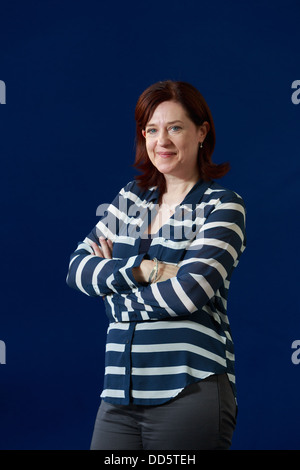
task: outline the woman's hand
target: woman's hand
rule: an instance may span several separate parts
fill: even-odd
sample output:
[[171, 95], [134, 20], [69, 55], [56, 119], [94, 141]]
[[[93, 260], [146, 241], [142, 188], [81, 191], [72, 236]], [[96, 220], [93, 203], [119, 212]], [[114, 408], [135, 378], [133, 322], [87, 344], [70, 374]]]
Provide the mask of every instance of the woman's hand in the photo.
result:
[[[139, 266], [132, 269], [133, 276], [137, 282], [143, 283], [147, 283], [151, 272], [154, 266], [154, 262], [151, 260], [143, 260]], [[99, 240], [101, 248], [94, 242], [90, 243], [94, 251], [95, 255], [101, 257], [101, 258], [112, 259], [113, 242], [109, 239], [106, 240], [102, 235]], [[159, 262], [158, 269], [158, 274], [156, 282], [162, 282], [176, 276], [179, 269], [179, 267], [174, 265]]]
[[90, 243], [94, 251], [95, 255], [104, 258], [108, 259], [112, 259], [112, 256], [113, 242], [109, 239], [106, 240], [103, 236], [99, 237], [99, 241], [101, 246], [101, 248], [94, 242]]
[[175, 265], [167, 264], [166, 264], [162, 262], [158, 264], [158, 277], [156, 282], [161, 282], [169, 279], [173, 277], [176, 277], [179, 267]]
[[[137, 282], [143, 283], [147, 283], [151, 272], [154, 266], [154, 262], [151, 260], [143, 260], [139, 266], [132, 269], [133, 276]], [[169, 279], [176, 276], [179, 269], [179, 267], [174, 265], [166, 264], [162, 262], [159, 262], [158, 269], [158, 274], [156, 282], [161, 282]]]

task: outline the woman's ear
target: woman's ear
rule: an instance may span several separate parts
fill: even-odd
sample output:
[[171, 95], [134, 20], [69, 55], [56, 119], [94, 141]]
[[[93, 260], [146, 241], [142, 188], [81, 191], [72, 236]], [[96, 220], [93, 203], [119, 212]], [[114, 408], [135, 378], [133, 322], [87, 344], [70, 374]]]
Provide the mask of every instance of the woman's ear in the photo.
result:
[[146, 138], [146, 132], [143, 128], [142, 133], [143, 137]]
[[210, 129], [210, 124], [206, 121], [205, 120], [201, 126], [199, 126], [199, 134], [203, 139], [204, 140], [206, 136]]

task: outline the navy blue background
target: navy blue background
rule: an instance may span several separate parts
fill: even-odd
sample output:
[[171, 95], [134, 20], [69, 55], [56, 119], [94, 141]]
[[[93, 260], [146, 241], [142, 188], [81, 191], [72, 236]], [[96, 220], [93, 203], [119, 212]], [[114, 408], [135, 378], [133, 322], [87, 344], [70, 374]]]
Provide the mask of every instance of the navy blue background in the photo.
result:
[[300, 365], [291, 363], [291, 343], [300, 337], [299, 308], [299, 223], [299, 135], [300, 107], [291, 102], [291, 83], [299, 78], [299, 1], [235, 1], [129, 1], [120, 3], [93, 1], [1, 1], [0, 78], [7, 84], [6, 105], [0, 107], [1, 203], [1, 298], [0, 339], [6, 343], [7, 363], [0, 366], [0, 449], [88, 449], [103, 380], [105, 339], [107, 323], [102, 302], [71, 290], [65, 284], [69, 254], [97, 222], [96, 211], [98, 205], [112, 200], [121, 187], [133, 178], [134, 142], [134, 108], [139, 95], [148, 85], [163, 79], [185, 80], [197, 87], [206, 98], [214, 117], [217, 135], [214, 162], [231, 161], [232, 171], [219, 182], [241, 194], [247, 205], [248, 247], [233, 278], [228, 307], [236, 346], [239, 416], [232, 449], [300, 449], [299, 418]]

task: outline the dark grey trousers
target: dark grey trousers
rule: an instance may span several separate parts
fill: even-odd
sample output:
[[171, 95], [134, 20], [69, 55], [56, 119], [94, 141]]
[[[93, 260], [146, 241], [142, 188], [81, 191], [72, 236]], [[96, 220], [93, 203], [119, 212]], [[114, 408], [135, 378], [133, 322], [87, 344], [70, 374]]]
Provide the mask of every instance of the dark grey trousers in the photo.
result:
[[236, 406], [234, 396], [226, 374], [221, 375], [214, 375], [187, 387], [175, 398], [161, 405], [155, 406], [123, 405], [113, 405], [102, 401], [96, 419], [90, 450], [225, 450], [230, 448], [232, 437], [236, 422]]

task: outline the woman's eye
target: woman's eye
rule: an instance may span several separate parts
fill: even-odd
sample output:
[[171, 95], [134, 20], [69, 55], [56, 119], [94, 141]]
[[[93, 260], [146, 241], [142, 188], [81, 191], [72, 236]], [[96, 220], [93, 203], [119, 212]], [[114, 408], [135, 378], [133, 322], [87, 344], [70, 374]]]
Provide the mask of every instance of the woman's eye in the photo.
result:
[[169, 130], [169, 131], [174, 132], [176, 132], [180, 130], [181, 128], [178, 126], [172, 126]]
[[[175, 126], [171, 126], [166, 130], [169, 132], [173, 133], [177, 132], [181, 130], [181, 127], [179, 126], [173, 125]], [[154, 135], [159, 131], [155, 128], [149, 128], [146, 130], [146, 134], [149, 135]]]

